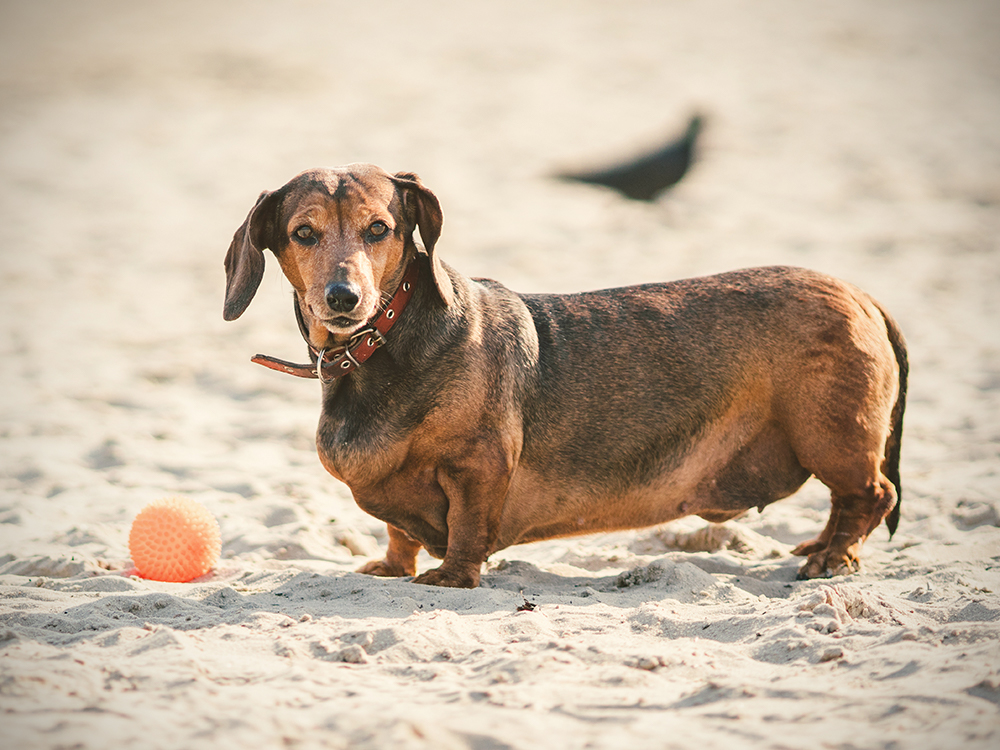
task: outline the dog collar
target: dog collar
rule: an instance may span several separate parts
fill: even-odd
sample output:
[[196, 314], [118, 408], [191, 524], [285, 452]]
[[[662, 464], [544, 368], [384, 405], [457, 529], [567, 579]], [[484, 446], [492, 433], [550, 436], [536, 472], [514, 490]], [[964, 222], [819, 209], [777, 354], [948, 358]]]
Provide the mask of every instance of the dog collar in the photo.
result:
[[[315, 361], [309, 364], [297, 364], [261, 354], [255, 355], [250, 361], [268, 368], [303, 378], [319, 379], [324, 382], [329, 382], [352, 372], [371, 357], [377, 349], [386, 343], [385, 336], [393, 326], [412, 297], [418, 272], [417, 263], [411, 262], [389, 304], [369, 325], [353, 334], [346, 346], [333, 349], [318, 350], [310, 344], [310, 349]], [[296, 311], [300, 326], [305, 336], [304, 327], [296, 299]]]

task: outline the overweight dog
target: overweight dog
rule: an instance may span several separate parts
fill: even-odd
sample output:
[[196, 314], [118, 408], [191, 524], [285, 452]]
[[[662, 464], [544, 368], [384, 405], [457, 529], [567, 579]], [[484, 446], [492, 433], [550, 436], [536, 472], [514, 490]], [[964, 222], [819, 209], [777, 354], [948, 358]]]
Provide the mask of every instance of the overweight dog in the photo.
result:
[[475, 588], [487, 556], [511, 545], [562, 536], [649, 526], [692, 514], [717, 523], [791, 495], [813, 474], [831, 490], [832, 512], [822, 533], [793, 550], [808, 557], [798, 576], [808, 578], [856, 571], [862, 543], [884, 518], [892, 534], [899, 518], [899, 458], [907, 372], [905, 342], [897, 325], [876, 301], [852, 285], [819, 273], [788, 267], [755, 268], [701, 278], [566, 295], [518, 294], [491, 280], [466, 278], [440, 260], [436, 248], [442, 225], [440, 203], [413, 173], [390, 174], [371, 164], [305, 171], [277, 190], [262, 193], [232, 241], [225, 262], [227, 282], [224, 318], [234, 320], [247, 308], [262, 278], [265, 248], [272, 252], [294, 290], [294, 313], [310, 351], [310, 363], [300, 365], [259, 355], [253, 360], [283, 372], [322, 380], [322, 406], [316, 444], [323, 467], [350, 487], [358, 506], [389, 525], [386, 558], [363, 566], [361, 572], [385, 576], [413, 576], [421, 546], [443, 563], [413, 579], [416, 583]]

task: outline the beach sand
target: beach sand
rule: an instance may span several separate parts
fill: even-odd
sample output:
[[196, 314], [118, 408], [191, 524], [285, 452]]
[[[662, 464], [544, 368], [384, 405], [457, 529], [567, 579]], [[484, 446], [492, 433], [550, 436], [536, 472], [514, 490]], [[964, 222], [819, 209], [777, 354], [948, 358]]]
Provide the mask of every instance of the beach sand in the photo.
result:
[[[522, 2], [285, 2], [57, 2], [5, 3], [0, 11], [0, 612], [0, 738], [4, 748], [657, 748], [994, 748], [1000, 743], [1000, 40], [1000, 11], [995, 2]], [[353, 573], [386, 546], [384, 525], [363, 513], [314, 455], [319, 386], [251, 365], [253, 353], [302, 359], [289, 288], [272, 259], [256, 299], [237, 323], [222, 322], [224, 250], [258, 195], [306, 168], [358, 161], [418, 174], [442, 201], [446, 219], [438, 253], [467, 275], [495, 277], [518, 291], [571, 291], [698, 275], [754, 265], [794, 264], [832, 273], [867, 289], [893, 312], [910, 341], [911, 380], [903, 446], [901, 522], [892, 540], [882, 525], [866, 543], [861, 574], [800, 583], [791, 547], [821, 530], [830, 509], [827, 491], [813, 479], [798, 495], [719, 527], [692, 517], [658, 528], [545, 542], [505, 550], [492, 557], [477, 590], [444, 590]], [[132, 519], [147, 502], [175, 494], [204, 502], [222, 525], [223, 556], [215, 572], [186, 585], [129, 577], [127, 538]], [[707, 123], [696, 167], [671, 193], [650, 205], [549, 177], [560, 169], [598, 165], [660, 143], [698, 111]]]

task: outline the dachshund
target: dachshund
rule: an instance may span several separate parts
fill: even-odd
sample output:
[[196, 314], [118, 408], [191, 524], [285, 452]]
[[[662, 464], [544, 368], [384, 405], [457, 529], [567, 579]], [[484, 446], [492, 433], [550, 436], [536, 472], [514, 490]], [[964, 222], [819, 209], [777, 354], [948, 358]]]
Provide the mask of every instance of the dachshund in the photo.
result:
[[294, 314], [309, 351], [308, 365], [258, 355], [253, 361], [283, 372], [322, 381], [322, 405], [316, 441], [320, 461], [330, 474], [347, 484], [360, 508], [389, 525], [386, 558], [368, 563], [359, 571], [380, 576], [414, 576], [420, 547], [443, 563], [413, 578], [416, 584], [476, 588], [487, 556], [508, 546], [550, 538], [652, 526], [692, 514], [720, 523], [793, 494], [812, 475], [830, 489], [833, 509], [824, 530], [793, 550], [807, 559], [797, 575], [810, 578], [856, 572], [862, 543], [884, 519], [892, 535], [899, 520], [899, 461], [908, 367], [904, 335], [882, 306], [859, 288], [824, 274], [792, 267], [750, 268], [706, 277], [572, 294], [519, 294], [492, 280], [467, 278], [441, 260], [436, 250], [444, 219], [438, 199], [413, 173], [389, 174], [373, 164], [304, 171], [277, 190], [263, 192], [237, 231], [226, 255], [225, 320], [237, 319], [251, 302], [263, 275], [265, 248], [271, 251], [294, 290]]

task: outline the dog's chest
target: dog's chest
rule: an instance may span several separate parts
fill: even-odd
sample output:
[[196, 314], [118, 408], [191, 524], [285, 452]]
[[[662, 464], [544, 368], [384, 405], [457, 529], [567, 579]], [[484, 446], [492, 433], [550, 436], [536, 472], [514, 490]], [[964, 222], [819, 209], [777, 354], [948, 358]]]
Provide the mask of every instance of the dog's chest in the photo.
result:
[[400, 439], [399, 427], [373, 415], [360, 415], [324, 409], [321, 413], [316, 436], [317, 451], [321, 462], [328, 472], [353, 488], [373, 484], [399, 467], [406, 455], [406, 439]]

